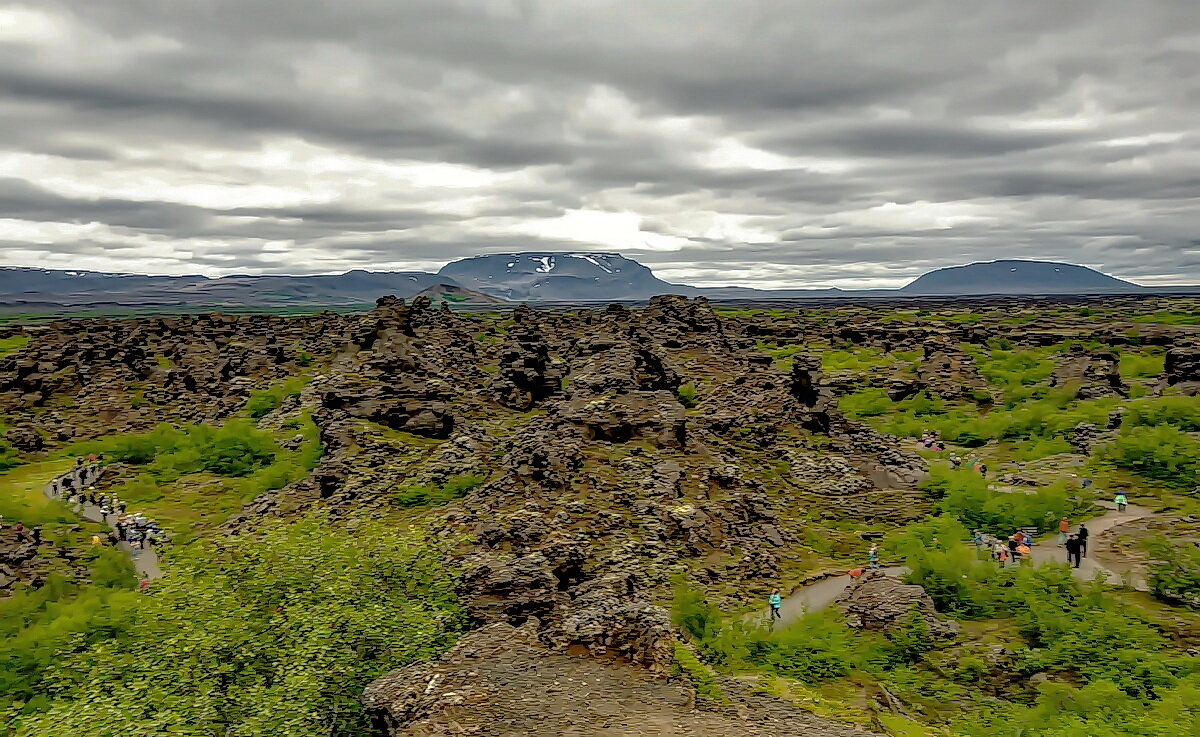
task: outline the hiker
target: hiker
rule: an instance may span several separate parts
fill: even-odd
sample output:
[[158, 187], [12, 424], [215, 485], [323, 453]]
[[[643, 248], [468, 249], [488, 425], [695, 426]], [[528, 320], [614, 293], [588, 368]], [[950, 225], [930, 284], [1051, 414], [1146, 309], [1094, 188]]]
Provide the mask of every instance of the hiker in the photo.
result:
[[986, 464], [980, 463], [978, 466], [978, 470], [981, 476], [986, 476], [988, 468]]
[[1117, 510], [1122, 513], [1126, 511], [1127, 507], [1127, 496], [1123, 493], [1119, 493], [1114, 497], [1114, 502], [1117, 506]]
[[1059, 533], [1059, 545], [1061, 546], [1065, 545], [1068, 535], [1070, 526], [1068, 518], [1064, 516], [1060, 519], [1058, 527]]
[[1019, 562], [1023, 560], [1030, 560], [1031, 548], [1023, 543], [1018, 546], [1016, 550], [1018, 557], [1016, 560]]
[[100, 512], [102, 517], [102, 521], [106, 524], [108, 523], [108, 518], [112, 511], [108, 505], [104, 504], [100, 506]]
[[1031, 547], [1033, 546], [1034, 542], [1032, 535], [1028, 531], [1023, 531], [1019, 534], [1021, 535], [1020, 542], [1025, 545]]
[[953, 470], [957, 470], [961, 467], [962, 463], [962, 459], [958, 456], [956, 454], [952, 454], [949, 459], [951, 466]]
[[30, 537], [32, 542], [36, 545], [40, 545], [42, 538], [42, 530], [40, 525], [34, 525], [30, 530]]
[[1003, 543], [998, 541], [996, 544], [994, 549], [995, 557], [1000, 566], [1003, 567], [1010, 557], [1010, 549]]
[[147, 589], [150, 585], [151, 581], [149, 577], [148, 573], [143, 573], [141, 577], [138, 582], [138, 591]]
[[1080, 544], [1080, 551], [1083, 557], [1087, 557], [1088, 536], [1091, 534], [1084, 524], [1080, 524], [1076, 534], [1076, 537]]
[[24, 537], [24, 526], [22, 522], [18, 521], [12, 528], [12, 530], [16, 535], [18, 539]]
[[773, 619], [781, 619], [781, 611], [782, 597], [777, 588], [774, 588], [768, 598], [772, 616]]
[[872, 569], [879, 569], [879, 557], [878, 544], [873, 542], [868, 552], [868, 557], [869, 567]]
[[972, 539], [977, 549], [983, 546], [984, 543], [983, 539], [983, 535], [980, 530], [976, 529], [972, 531]]
[[1019, 545], [1016, 533], [1007, 540], [1007, 548], [1009, 555], [1015, 562], [1020, 562], [1017, 558], [1017, 549]]
[[1086, 477], [1081, 480], [1081, 487], [1085, 489], [1089, 488], [1092, 484], [1092, 480]]
[[1068, 563], [1073, 565], [1074, 568], [1080, 568], [1080, 561], [1081, 549], [1079, 540], [1075, 535], [1070, 536], [1065, 544], [1067, 555]]

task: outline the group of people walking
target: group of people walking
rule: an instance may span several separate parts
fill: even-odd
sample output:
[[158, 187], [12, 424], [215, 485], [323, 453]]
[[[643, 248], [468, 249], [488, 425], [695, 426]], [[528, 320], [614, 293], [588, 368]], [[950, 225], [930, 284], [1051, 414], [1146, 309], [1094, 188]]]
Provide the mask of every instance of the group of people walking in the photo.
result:
[[103, 470], [100, 457], [95, 456], [75, 458], [75, 466], [72, 471], [52, 481], [49, 486], [50, 494], [74, 506], [77, 512], [81, 513], [92, 507], [97, 511], [105, 525], [111, 527], [104, 537], [99, 534], [92, 534], [91, 543], [96, 546], [105, 542], [114, 547], [123, 542], [128, 544], [131, 552], [135, 557], [142, 551], [166, 541], [166, 533], [154, 519], [149, 518], [140, 512], [127, 512], [127, 503], [116, 495], [96, 491], [94, 486], [85, 486], [84, 482], [94, 482], [102, 476]]

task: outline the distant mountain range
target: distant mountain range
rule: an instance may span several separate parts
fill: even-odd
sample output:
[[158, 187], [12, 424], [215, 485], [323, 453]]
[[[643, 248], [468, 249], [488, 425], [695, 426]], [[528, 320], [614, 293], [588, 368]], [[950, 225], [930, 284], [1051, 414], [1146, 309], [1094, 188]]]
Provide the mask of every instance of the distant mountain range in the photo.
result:
[[0, 303], [7, 311], [47, 312], [66, 307], [193, 308], [228, 308], [335, 307], [368, 304], [384, 294], [410, 298], [421, 294], [436, 302], [472, 304], [531, 301], [612, 301], [643, 300], [656, 295], [670, 293], [719, 299], [830, 298], [935, 296], [1106, 294], [1198, 292], [1200, 287], [1147, 288], [1077, 265], [1044, 261], [1002, 260], [938, 269], [897, 290], [792, 289], [763, 290], [746, 287], [698, 287], [664, 282], [643, 264], [615, 253], [585, 252], [526, 252], [483, 255], [450, 262], [436, 274], [421, 272], [376, 272], [356, 270], [337, 275], [299, 276], [277, 275], [243, 275], [212, 278], [201, 276], [164, 276], [0, 266]]

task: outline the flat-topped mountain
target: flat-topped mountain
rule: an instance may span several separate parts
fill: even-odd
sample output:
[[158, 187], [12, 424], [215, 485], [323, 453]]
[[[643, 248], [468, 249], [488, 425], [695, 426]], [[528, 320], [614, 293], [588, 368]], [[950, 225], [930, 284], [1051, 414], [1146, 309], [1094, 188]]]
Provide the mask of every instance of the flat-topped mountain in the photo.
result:
[[903, 288], [901, 292], [908, 294], [935, 295], [1034, 294], [1081, 294], [1138, 291], [1144, 289], [1139, 285], [1118, 279], [1083, 266], [1057, 262], [1018, 260], [998, 260], [939, 269], [925, 274]]
[[657, 278], [649, 268], [633, 260], [614, 253], [586, 252], [576, 253], [525, 252], [521, 253], [481, 255], [451, 262], [438, 272], [469, 288], [513, 300], [603, 300], [644, 299], [654, 295], [672, 293], [692, 293], [696, 288], [672, 284]]

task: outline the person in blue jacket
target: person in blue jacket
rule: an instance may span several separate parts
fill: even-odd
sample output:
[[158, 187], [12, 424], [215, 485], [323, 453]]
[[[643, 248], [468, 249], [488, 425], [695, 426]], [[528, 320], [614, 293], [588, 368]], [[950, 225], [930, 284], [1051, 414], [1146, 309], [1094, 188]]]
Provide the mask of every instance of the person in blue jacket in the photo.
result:
[[774, 588], [768, 599], [771, 610], [773, 619], [781, 619], [781, 611], [782, 597], [778, 589]]

